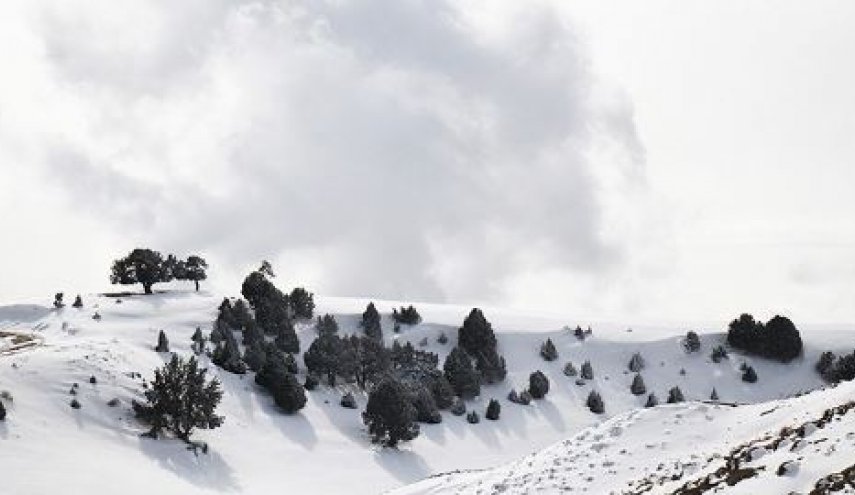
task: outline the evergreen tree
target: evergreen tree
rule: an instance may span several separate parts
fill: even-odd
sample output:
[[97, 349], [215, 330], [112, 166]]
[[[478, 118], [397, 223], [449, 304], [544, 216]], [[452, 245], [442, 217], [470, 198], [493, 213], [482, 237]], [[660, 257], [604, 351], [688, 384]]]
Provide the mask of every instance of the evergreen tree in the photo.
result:
[[392, 364], [390, 353], [381, 343], [374, 339], [367, 336], [356, 337], [355, 335], [350, 337], [350, 341], [351, 347], [355, 353], [355, 379], [360, 388], [367, 389], [369, 386], [379, 382], [380, 378], [386, 374], [391, 370]]
[[642, 377], [640, 373], [637, 373], [634, 378], [630, 388], [633, 395], [642, 395], [646, 393], [646, 387]]
[[415, 384], [410, 387], [410, 400], [416, 411], [416, 417], [417, 421], [430, 424], [438, 424], [443, 420], [433, 396], [427, 388], [421, 384]]
[[229, 335], [217, 344], [212, 354], [212, 362], [223, 369], [232, 373], [241, 374], [246, 373], [246, 366], [241, 357], [238, 345], [233, 335]]
[[394, 447], [401, 441], [408, 441], [417, 437], [419, 433], [419, 426], [416, 422], [417, 413], [415, 407], [411, 404], [407, 390], [400, 382], [391, 377], [387, 377], [375, 386], [369, 395], [367, 406], [363, 414], [363, 421], [367, 427], [374, 443], [379, 443], [385, 446]]
[[354, 363], [353, 356], [347, 356], [349, 346], [341, 338], [334, 334], [323, 334], [314, 340], [304, 355], [304, 361], [309, 372], [319, 375], [326, 375], [329, 386], [335, 386], [337, 375], [345, 376], [354, 371], [351, 367]]
[[500, 403], [495, 399], [491, 399], [488, 405], [485, 416], [489, 420], [494, 421], [498, 420], [500, 416], [501, 408]]
[[445, 332], [441, 332], [441, 333], [438, 338], [437, 341], [439, 344], [444, 345], [448, 343], [448, 338]]
[[440, 372], [438, 372], [434, 375], [432, 375], [428, 385], [437, 407], [442, 410], [451, 407], [454, 403], [456, 398], [454, 389], [446, 377]]
[[269, 391], [278, 407], [288, 414], [292, 414], [303, 408], [307, 401], [305, 391], [296, 378], [288, 369], [283, 359], [272, 359], [268, 358], [255, 377], [256, 383]]
[[370, 302], [362, 315], [361, 326], [365, 332], [366, 336], [377, 341], [382, 341], [382, 337], [381, 320], [380, 315], [373, 302]]
[[564, 375], [570, 377], [578, 376], [577, 375], [578, 373], [575, 367], [572, 362], [568, 361], [565, 365], [563, 371]]
[[357, 409], [357, 405], [356, 400], [353, 394], [348, 392], [341, 397], [340, 404], [343, 408], [350, 409]]
[[81, 296], [78, 294], [75, 299], [74, 304], [73, 302], [72, 307], [77, 308], [82, 308], [83, 306], [83, 304]]
[[64, 307], [65, 305], [63, 301], [64, 295], [64, 294], [60, 292], [55, 294], [55, 298], [53, 304], [53, 305], [56, 309], [60, 309]]
[[486, 384], [491, 384], [503, 381], [507, 374], [505, 359], [497, 353], [494, 348], [480, 352], [476, 357], [476, 369], [480, 374], [482, 382]]
[[590, 361], [585, 361], [581, 367], [581, 379], [591, 380], [594, 378], [594, 374], [592, 366]]
[[757, 375], [753, 367], [749, 366], [746, 366], [742, 375], [742, 381], [749, 383], [754, 383], [758, 380]]
[[630, 371], [637, 373], [644, 369], [645, 363], [643, 358], [640, 353], [636, 352], [632, 356], [628, 365]]
[[475, 411], [471, 411], [467, 416], [467, 422], [471, 424], [477, 424], [480, 422], [480, 418], [477, 412]]
[[316, 329], [319, 336], [332, 335], [337, 334], [339, 329], [338, 324], [333, 316], [329, 314], [325, 314], [324, 316], [318, 316], [316, 325]]
[[451, 407], [450, 410], [451, 413], [456, 416], [461, 416], [466, 414], [466, 407], [465, 403], [461, 398], [457, 398]]
[[414, 306], [411, 305], [407, 307], [401, 307], [400, 311], [393, 308], [393, 318], [397, 324], [416, 325], [422, 322], [422, 318]]
[[318, 380], [313, 374], [309, 374], [306, 376], [304, 388], [308, 391], [311, 391], [316, 389], [319, 383], [318, 384]]
[[264, 342], [264, 338], [262, 333], [258, 325], [254, 319], [250, 319], [243, 327], [242, 332], [242, 342], [246, 347], [256, 342]]
[[744, 314], [730, 324], [728, 334], [728, 343], [735, 348], [764, 357], [784, 362], [788, 362], [801, 354], [803, 345], [799, 332], [791, 321], [785, 317], [775, 316], [765, 325], [754, 320], [753, 316]]
[[482, 311], [475, 307], [466, 318], [458, 333], [458, 345], [469, 354], [476, 357], [481, 351], [490, 350], [495, 350], [497, 346], [497, 341], [491, 325], [486, 319]]
[[697, 333], [693, 331], [688, 331], [683, 341], [683, 346], [686, 353], [692, 353], [696, 352], [700, 350], [701, 345], [699, 337]]
[[262, 369], [266, 361], [267, 352], [264, 345], [261, 340], [256, 340], [247, 345], [244, 351], [243, 360], [249, 369], [255, 372], [257, 372]]
[[7, 412], [5, 407], [2, 401], [0, 401], [0, 421], [4, 421], [6, 417]]
[[542, 344], [540, 350], [540, 354], [543, 359], [547, 361], [555, 361], [558, 357], [558, 352], [555, 346], [551, 340], [551, 338], [548, 338], [545, 343]]
[[303, 288], [297, 287], [292, 290], [289, 299], [295, 317], [300, 318], [308, 319], [313, 317], [315, 308], [314, 295]]
[[549, 392], [549, 379], [539, 370], [538, 370], [530, 374], [529, 381], [529, 392], [534, 399], [542, 399]]
[[443, 368], [445, 376], [454, 389], [456, 394], [465, 399], [471, 398], [480, 394], [480, 379], [478, 374], [472, 366], [471, 360], [464, 350], [456, 346], [448, 355], [444, 364]]
[[300, 343], [290, 318], [282, 320], [280, 325], [277, 326], [274, 343], [281, 351], [294, 354], [299, 353], [300, 347]]
[[204, 352], [206, 340], [202, 332], [201, 327], [197, 327], [194, 333], [191, 338], [192, 342], [191, 348], [195, 354], [200, 355]]
[[719, 400], [719, 396], [716, 389], [714, 388], [713, 388], [710, 396], [710, 400], [714, 402], [718, 402]]
[[728, 359], [728, 352], [723, 346], [719, 345], [715, 347], [712, 352], [711, 357], [712, 361], [716, 363], [720, 363], [724, 359]]
[[173, 354], [171, 361], [155, 371], [155, 379], [144, 393], [147, 403], [143, 404], [134, 401], [133, 406], [138, 417], [151, 425], [150, 436], [155, 436], [163, 430], [168, 430], [178, 438], [188, 442], [194, 428], [210, 429], [219, 427], [224, 419], [214, 413], [222, 397], [222, 392], [218, 379], [206, 381], [207, 369], [199, 369], [195, 356], [186, 361]]
[[163, 330], [160, 330], [158, 337], [158, 342], [155, 351], [160, 353], [163, 352], [169, 352], [169, 343], [166, 335]]
[[648, 397], [645, 406], [646, 408], [655, 407], [659, 404], [658, 398], [657, 398], [655, 394], [651, 393]]
[[596, 391], [592, 390], [589, 395], [586, 401], [586, 404], [590, 411], [596, 414], [601, 414], [605, 412], [604, 402], [600, 394]]
[[682, 392], [679, 387], [674, 387], [669, 390], [667, 402], [668, 404], [684, 402], [685, 400]]
[[132, 285], [138, 283], [143, 285], [145, 294], [152, 294], [152, 287], [155, 283], [171, 281], [171, 273], [165, 263], [161, 253], [148, 249], [139, 248], [134, 250], [125, 257], [114, 261], [112, 266], [110, 280], [112, 284]]

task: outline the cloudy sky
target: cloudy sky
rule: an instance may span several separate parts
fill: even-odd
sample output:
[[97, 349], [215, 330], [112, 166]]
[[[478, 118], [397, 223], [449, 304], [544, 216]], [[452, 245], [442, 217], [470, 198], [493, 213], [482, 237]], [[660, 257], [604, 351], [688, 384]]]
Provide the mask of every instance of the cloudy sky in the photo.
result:
[[458, 0], [128, 0], [9, 0], [0, 11], [0, 301], [106, 289], [110, 260], [143, 244], [180, 255], [198, 252], [210, 259], [212, 290], [235, 292], [238, 279], [262, 259], [273, 260], [283, 285], [302, 284], [324, 294], [509, 306], [620, 321], [723, 321], [739, 312], [782, 313], [810, 322], [855, 322], [855, 5], [851, 2], [532, 1]]

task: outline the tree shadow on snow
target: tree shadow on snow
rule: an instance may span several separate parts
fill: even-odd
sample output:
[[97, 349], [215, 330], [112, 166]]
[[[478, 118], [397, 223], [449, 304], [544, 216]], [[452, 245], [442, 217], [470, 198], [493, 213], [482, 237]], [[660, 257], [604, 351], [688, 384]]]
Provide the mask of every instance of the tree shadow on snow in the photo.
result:
[[564, 432], [566, 429], [566, 425], [558, 409], [548, 399], [545, 399], [537, 401], [537, 408], [545, 419], [550, 423], [553, 428], [560, 432]]
[[375, 452], [373, 457], [376, 463], [399, 481], [408, 484], [425, 478], [431, 475], [431, 470], [427, 464], [420, 455], [409, 450], [402, 450], [391, 448], [378, 448]]
[[157, 462], [160, 467], [173, 473], [197, 487], [222, 492], [239, 492], [240, 488], [232, 469], [217, 452], [210, 450], [206, 453], [195, 454], [186, 448], [184, 444], [175, 440], [156, 440], [139, 436], [140, 451]]

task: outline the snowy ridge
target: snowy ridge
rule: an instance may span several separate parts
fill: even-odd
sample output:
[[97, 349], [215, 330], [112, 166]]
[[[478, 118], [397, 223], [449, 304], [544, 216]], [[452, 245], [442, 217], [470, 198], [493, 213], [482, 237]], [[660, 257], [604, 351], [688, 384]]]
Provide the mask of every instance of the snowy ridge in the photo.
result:
[[[701, 464], [699, 445], [710, 455], [724, 455], [734, 446], [753, 438], [757, 431], [775, 431], [802, 413], [822, 413], [814, 394], [797, 399], [781, 400], [823, 386], [812, 367], [820, 351], [851, 351], [854, 335], [842, 328], [804, 332], [805, 357], [787, 365], [737, 355], [715, 365], [708, 352], [724, 339], [723, 328], [700, 328], [702, 352], [688, 356], [679, 343], [687, 328], [636, 327], [629, 333], [626, 325], [593, 324], [594, 336], [582, 343], [562, 327], [590, 322], [485, 308], [498, 337], [500, 353], [507, 359], [508, 377], [502, 384], [483, 387], [481, 396], [466, 405], [482, 414], [491, 397], [501, 401], [501, 419], [473, 425], [444, 411], [442, 424], [421, 426], [422, 435], [395, 451], [371, 445], [360, 415], [368, 397], [349, 385], [309, 391], [307, 407], [294, 416], [283, 415], [248, 375], [232, 375], [202, 361], [223, 382], [224, 396], [218, 412], [226, 417], [224, 426], [212, 431], [199, 431], [194, 437], [210, 444], [209, 454], [194, 456], [178, 441], [139, 438], [145, 428], [131, 416], [130, 400], [140, 397], [142, 381], [167, 359], [153, 350], [160, 328], [167, 333], [172, 351], [189, 356], [192, 332], [199, 326], [208, 333], [223, 295], [174, 291], [161, 294], [116, 298], [84, 295], [84, 308], [49, 309], [35, 305], [0, 306], [0, 356], [0, 391], [11, 392], [7, 420], [0, 423], [0, 493], [39, 494], [56, 492], [149, 494], [153, 486], [165, 494], [226, 493], [264, 494], [281, 489], [320, 493], [383, 493], [447, 471], [490, 469], [571, 438], [528, 460], [532, 476], [549, 451], [562, 460], [576, 455], [572, 489], [596, 494], [622, 489], [665, 470], [618, 460], [649, 458], [687, 459], [698, 455], [697, 476], [716, 466]], [[444, 359], [453, 346], [468, 307], [416, 304], [425, 322], [394, 335], [388, 314], [397, 302], [375, 301], [382, 315], [385, 343], [398, 339], [417, 344], [427, 337], [426, 348]], [[691, 403], [641, 410], [645, 398], [628, 392], [633, 376], [626, 367], [634, 352], [641, 352], [648, 365], [642, 372], [647, 388], [664, 401], [668, 388], [678, 385], [689, 400], [705, 400], [714, 386], [723, 401], [767, 404], [734, 408]], [[434, 478], [405, 488], [403, 493], [436, 493], [439, 489], [467, 493], [481, 478], [516, 483], [517, 477], [485, 471]], [[360, 331], [356, 322], [368, 299], [319, 298], [317, 312], [335, 314], [343, 334]], [[521, 407], [505, 400], [510, 389], [525, 389], [530, 372], [541, 369], [552, 383], [546, 399]], [[581, 385], [562, 373], [568, 359], [578, 367], [586, 360], [592, 361], [595, 377]], [[591, 388], [599, 391], [605, 400], [606, 415], [594, 415], [583, 404]], [[537, 353], [547, 336], [555, 342], [560, 358], [547, 364]], [[316, 334], [312, 323], [301, 322], [296, 329], [304, 351]], [[747, 360], [760, 376], [757, 384], [741, 382], [739, 364]], [[358, 410], [341, 409], [339, 399], [347, 390], [355, 393]], [[837, 405], [832, 398], [851, 389], [843, 387], [819, 393], [826, 407]], [[33, 345], [15, 349], [8, 347], [17, 335], [33, 336]], [[436, 341], [443, 331], [451, 341], [444, 346]], [[68, 407], [72, 397], [81, 402], [81, 410]], [[815, 478], [834, 472], [823, 467]]]

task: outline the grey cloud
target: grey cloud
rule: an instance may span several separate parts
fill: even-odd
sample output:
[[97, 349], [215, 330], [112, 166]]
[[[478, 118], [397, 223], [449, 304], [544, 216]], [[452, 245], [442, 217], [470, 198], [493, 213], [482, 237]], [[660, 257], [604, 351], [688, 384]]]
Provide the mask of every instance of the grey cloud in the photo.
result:
[[[129, 36], [155, 36], [150, 47], [138, 47], [132, 39], [111, 43], [96, 38], [106, 32], [120, 37], [127, 19], [108, 4], [102, 25], [88, 36], [80, 15], [52, 9], [39, 26], [59, 88], [85, 100], [88, 123], [102, 133], [88, 141], [68, 144], [48, 162], [50, 172], [79, 202], [88, 203], [93, 214], [122, 226], [135, 217], [150, 227], [150, 243], [212, 252], [239, 263], [253, 262], [260, 253], [315, 251], [311, 261], [322, 265], [322, 292], [430, 299], [487, 299], [501, 296], [505, 282], [522, 271], [547, 266], [592, 274], [621, 262], [623, 245], [606, 242], [601, 234], [604, 197], [586, 153], [599, 132], [627, 154], [635, 168], [626, 180], [643, 179], [643, 150], [635, 133], [631, 105], [624, 99], [604, 109], [592, 103], [591, 88], [597, 84], [575, 32], [547, 7], [534, 4], [499, 37], [483, 37], [452, 2], [370, 1], [194, 3], [174, 8], [170, 1], [146, 4], [157, 29], [129, 28]], [[91, 143], [118, 143], [109, 160], [85, 158]], [[286, 263], [310, 262], [292, 257]]]

